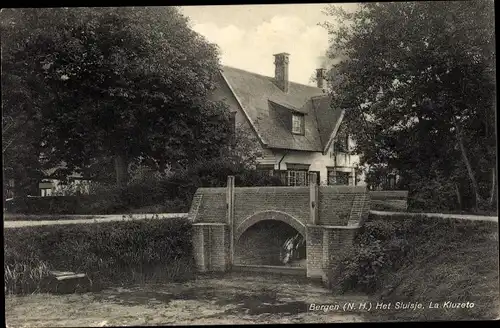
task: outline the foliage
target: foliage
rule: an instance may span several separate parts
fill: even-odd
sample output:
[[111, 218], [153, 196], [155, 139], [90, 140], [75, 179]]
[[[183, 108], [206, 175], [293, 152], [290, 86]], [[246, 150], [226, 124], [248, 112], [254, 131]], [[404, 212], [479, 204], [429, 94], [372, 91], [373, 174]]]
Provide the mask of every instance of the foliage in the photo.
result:
[[[392, 314], [398, 319], [444, 319], [459, 315], [463, 318], [486, 318], [497, 315], [493, 306], [498, 300], [498, 223], [488, 222], [406, 216], [403, 214], [396, 217], [389, 217], [372, 215], [357, 236], [352, 250], [345, 254], [336, 270], [331, 273], [332, 288], [337, 292], [361, 291], [370, 293], [381, 300], [393, 303], [397, 301], [426, 302], [433, 300], [437, 302], [448, 300], [454, 302], [468, 301], [476, 303], [476, 307], [469, 314], [443, 310], [434, 313], [430, 310], [411, 312], [396, 310]], [[390, 310], [380, 314], [380, 320], [387, 320]]]
[[154, 277], [160, 281], [189, 279], [192, 265], [191, 250], [191, 225], [184, 219], [151, 219], [137, 221], [66, 225], [55, 225], [40, 227], [27, 227], [4, 230], [4, 268], [7, 273], [4, 277], [9, 293], [31, 293], [38, 287], [43, 288], [42, 278], [46, 277], [49, 270], [69, 271], [86, 273], [94, 283], [102, 286], [125, 283], [134, 283], [133, 278], [149, 281]]
[[235, 186], [280, 186], [282, 181], [278, 178], [269, 176], [248, 166], [244, 161], [232, 162], [225, 158], [218, 158], [213, 160], [198, 163], [187, 169], [171, 173], [162, 174], [148, 169], [135, 171], [130, 182], [124, 187], [108, 184], [91, 183], [89, 187], [90, 194], [38, 197], [17, 197], [5, 203], [7, 213], [40, 214], [108, 214], [151, 213], [183, 213], [189, 211], [192, 199], [197, 189], [201, 187], [225, 187], [227, 183], [227, 175], [235, 175]]
[[152, 161], [161, 170], [168, 165], [184, 167], [187, 163], [219, 155], [221, 150], [228, 147], [229, 115], [224, 104], [210, 100], [209, 95], [215, 86], [215, 79], [219, 73], [218, 52], [215, 46], [190, 29], [186, 18], [174, 7], [121, 7], [117, 8], [47, 8], [2, 10], [2, 56], [3, 104], [7, 112], [25, 131], [26, 139], [16, 147], [11, 147], [13, 157], [16, 150], [30, 142], [35, 149], [29, 151], [37, 161], [42, 151], [47, 165], [55, 165], [62, 161], [66, 163], [68, 172], [88, 169], [104, 158], [111, 158], [114, 162], [117, 182], [122, 186], [127, 182], [127, 165], [133, 160]]
[[[356, 140], [357, 152], [362, 153], [362, 162], [371, 166], [385, 165], [390, 172], [396, 171], [400, 178], [400, 187], [409, 190], [412, 195], [426, 185], [440, 188], [445, 195], [436, 199], [433, 194], [423, 191], [414, 196], [428, 208], [444, 208], [477, 209], [484, 205], [495, 209], [497, 187], [496, 176], [495, 80], [494, 13], [492, 1], [463, 1], [366, 3], [360, 4], [357, 11], [347, 12], [333, 5], [325, 11], [337, 21], [324, 24], [332, 37], [328, 56], [337, 61], [329, 73], [330, 90], [333, 96], [333, 106], [347, 108], [346, 121]], [[473, 204], [466, 204], [466, 199], [473, 199]]]

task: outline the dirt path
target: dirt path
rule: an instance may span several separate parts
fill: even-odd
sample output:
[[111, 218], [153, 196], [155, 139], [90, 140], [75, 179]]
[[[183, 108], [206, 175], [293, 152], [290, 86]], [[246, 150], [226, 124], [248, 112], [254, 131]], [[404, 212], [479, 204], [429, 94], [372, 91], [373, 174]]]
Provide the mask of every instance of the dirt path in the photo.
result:
[[151, 219], [161, 219], [188, 218], [188, 213], [166, 213], [164, 214], [141, 214], [119, 215], [99, 215], [93, 216], [83, 215], [61, 216], [64, 217], [72, 217], [72, 219], [52, 220], [36, 220], [35, 216], [31, 216], [33, 220], [27, 221], [4, 221], [4, 228], [14, 228], [30, 226], [57, 225], [79, 224], [86, 223], [100, 223], [116, 221], [125, 221]]
[[250, 324], [255, 323], [316, 323], [357, 322], [362, 321], [361, 313], [345, 313], [340, 311], [309, 311], [310, 304], [341, 304], [348, 302], [364, 302], [367, 298], [363, 296], [351, 296], [333, 297], [330, 291], [317, 284], [307, 281], [302, 278], [271, 275], [252, 275], [245, 273], [234, 273], [220, 277], [205, 276], [189, 282], [124, 288], [114, 288], [95, 293], [63, 295], [54, 295], [42, 294], [18, 297], [6, 297], [6, 322], [9, 327], [105, 326], [152, 325]]
[[498, 222], [498, 216], [488, 216], [478, 215], [456, 214], [452, 214], [430, 213], [419, 213], [403, 212], [399, 212], [379, 211], [371, 210], [370, 213], [375, 215], [388, 216], [399, 216], [403, 214], [406, 216], [424, 216], [436, 218], [440, 218], [457, 219], [462, 220], [481, 221], [485, 221]]

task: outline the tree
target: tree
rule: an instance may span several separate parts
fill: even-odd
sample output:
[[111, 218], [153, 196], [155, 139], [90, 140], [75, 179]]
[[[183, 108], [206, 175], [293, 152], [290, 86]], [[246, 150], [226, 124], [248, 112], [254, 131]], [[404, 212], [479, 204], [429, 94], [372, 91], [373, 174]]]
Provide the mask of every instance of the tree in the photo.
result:
[[[347, 12], [334, 6], [327, 7], [326, 14], [336, 18], [336, 22], [324, 23], [331, 36], [329, 58], [342, 58], [330, 72], [330, 87], [334, 97], [333, 104], [347, 109], [346, 120], [355, 135], [359, 152], [363, 154], [364, 164], [386, 164], [389, 169], [396, 169], [402, 177], [405, 187], [416, 193], [423, 184], [438, 180], [456, 187], [458, 204], [464, 197], [461, 193], [471, 192], [476, 208], [488, 199], [491, 207], [497, 187], [496, 175], [495, 74], [494, 19], [493, 1], [475, 1], [463, 2], [420, 2], [362, 3], [356, 12]], [[461, 183], [466, 178], [470, 188], [464, 188]]]
[[[229, 117], [224, 104], [210, 100], [209, 95], [215, 86], [215, 78], [219, 71], [218, 49], [189, 28], [187, 19], [174, 7], [123, 7], [119, 8], [82, 8], [26, 9], [12, 10], [2, 14], [2, 26], [6, 36], [2, 40], [3, 69], [11, 82], [4, 91], [5, 106], [22, 116], [35, 111], [39, 120], [33, 123], [39, 130], [32, 133], [50, 165], [64, 161], [69, 171], [84, 171], [103, 158], [113, 157], [117, 184], [122, 186], [128, 181], [127, 164], [138, 158], [151, 161], [160, 169], [168, 165], [184, 167], [191, 163], [215, 156], [228, 145]], [[35, 105], [21, 106], [14, 104], [19, 97], [10, 94], [21, 86], [26, 90], [26, 102], [32, 102], [34, 95], [42, 99]], [[33, 84], [25, 84], [28, 79], [33, 79]]]
[[[12, 33], [15, 22], [23, 19], [18, 10], [1, 10], [2, 56], [2, 147], [4, 188], [5, 190], [5, 181], [14, 180], [14, 195], [19, 196], [31, 194], [35, 191], [36, 183], [42, 175], [39, 158], [40, 150], [40, 127], [41, 113], [40, 109], [43, 105], [46, 99], [43, 93], [38, 92], [43, 84], [39, 76], [31, 74], [27, 66], [20, 59], [14, 63], [10, 63], [12, 46], [23, 39], [27, 38], [28, 30], [26, 26], [21, 26], [16, 33]], [[9, 39], [13, 42], [5, 42]], [[8, 73], [15, 72], [15, 74]]]

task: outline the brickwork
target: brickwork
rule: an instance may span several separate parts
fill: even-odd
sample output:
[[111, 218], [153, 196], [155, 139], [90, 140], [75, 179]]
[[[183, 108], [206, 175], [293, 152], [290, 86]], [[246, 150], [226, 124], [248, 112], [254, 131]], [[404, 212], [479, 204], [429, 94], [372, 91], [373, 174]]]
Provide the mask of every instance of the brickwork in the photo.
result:
[[309, 217], [309, 187], [249, 187], [245, 188], [235, 188], [235, 197], [234, 218], [236, 227], [246, 219], [258, 212], [265, 211], [277, 211], [286, 213], [300, 221], [305, 225]]
[[343, 226], [348, 224], [351, 219], [351, 214], [355, 214], [355, 218], [358, 218], [368, 213], [368, 207], [359, 208], [359, 206], [364, 204], [368, 199], [360, 196], [366, 195], [366, 187], [350, 186], [319, 186], [319, 224], [333, 226]]
[[302, 221], [286, 213], [275, 211], [261, 211], [263, 212], [258, 212], [245, 219], [238, 224], [235, 222], [235, 239], [237, 241], [243, 232], [244, 232], [250, 227], [259, 222], [266, 220], [273, 220], [280, 221], [286, 223], [304, 236], [306, 235], [306, 230], [305, 226]]
[[327, 263], [329, 267], [335, 266], [345, 253], [353, 245], [353, 241], [357, 228], [334, 229], [336, 228], [325, 228], [325, 232], [328, 236], [328, 247], [329, 251], [328, 256], [328, 261]]
[[201, 245], [205, 245], [204, 240], [204, 225], [193, 225], [193, 245], [195, 245], [193, 252], [195, 262], [197, 271], [201, 272], [205, 272], [207, 269], [205, 263], [205, 257], [204, 259], [205, 252], [204, 247], [201, 247]]
[[[281, 261], [281, 247], [286, 237], [292, 236], [287, 231], [298, 232], [305, 236], [306, 241], [307, 277], [326, 278], [328, 270], [332, 270], [346, 250], [352, 245], [354, 234], [367, 216], [370, 208], [370, 196], [365, 187], [355, 186], [317, 186], [313, 183], [306, 187], [256, 187], [234, 188], [234, 179], [230, 178], [227, 188], [200, 188], [195, 195], [189, 215], [195, 226], [193, 240], [195, 259], [199, 271], [228, 271], [232, 265], [278, 265]], [[274, 221], [283, 228], [256, 229], [256, 227]], [[390, 194], [391, 198], [402, 197], [402, 194]], [[281, 235], [273, 235], [277, 230]]]
[[368, 197], [366, 193], [354, 193], [354, 199], [352, 204], [351, 211], [347, 225], [350, 226], [356, 226], [362, 224], [368, 217], [369, 212], [368, 210], [368, 206], [366, 206]]
[[188, 217], [192, 219], [196, 218], [198, 215], [200, 206], [203, 199], [203, 194], [201, 190], [199, 188], [193, 197], [190, 210], [188, 214]]
[[201, 217], [203, 222], [218, 223], [224, 223], [225, 221], [227, 208], [226, 201], [226, 188], [204, 188], [201, 193], [202, 197], [201, 202], [196, 214], [196, 218]]
[[226, 225], [213, 225], [207, 227], [210, 232], [211, 238], [210, 242], [211, 244], [211, 251], [210, 256], [211, 260], [210, 271], [226, 271], [228, 265], [227, 260], [227, 255], [228, 251], [226, 247], [227, 247], [226, 238]]
[[235, 264], [240, 265], [281, 265], [282, 253], [282, 245], [286, 239], [295, 235], [297, 231], [287, 224], [279, 221], [264, 221], [247, 229], [237, 240], [235, 250]]
[[193, 225], [194, 233], [193, 237], [194, 255], [197, 270], [201, 272], [210, 271], [226, 271], [229, 266], [228, 250], [229, 246], [228, 239], [228, 229], [226, 224], [209, 224], [199, 223]]
[[322, 269], [323, 247], [323, 228], [319, 226], [308, 226], [307, 229], [306, 251], [307, 263], [307, 276], [313, 278], [322, 276]]

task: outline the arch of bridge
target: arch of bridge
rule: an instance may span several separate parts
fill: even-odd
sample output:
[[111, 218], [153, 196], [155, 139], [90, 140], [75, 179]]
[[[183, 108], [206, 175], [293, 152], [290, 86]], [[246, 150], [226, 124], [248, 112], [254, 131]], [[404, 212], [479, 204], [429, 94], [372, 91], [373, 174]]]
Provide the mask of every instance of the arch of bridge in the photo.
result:
[[306, 239], [306, 227], [301, 221], [287, 213], [279, 211], [269, 210], [271, 211], [263, 211], [255, 213], [250, 216], [246, 218], [236, 227], [234, 235], [235, 240], [238, 241], [242, 234], [249, 228], [259, 222], [267, 220], [281, 221], [289, 225], [299, 232]]

